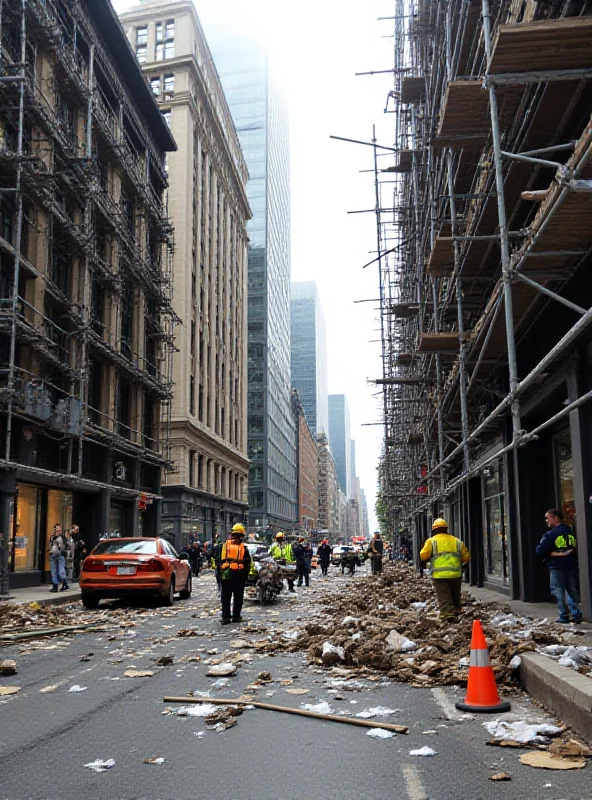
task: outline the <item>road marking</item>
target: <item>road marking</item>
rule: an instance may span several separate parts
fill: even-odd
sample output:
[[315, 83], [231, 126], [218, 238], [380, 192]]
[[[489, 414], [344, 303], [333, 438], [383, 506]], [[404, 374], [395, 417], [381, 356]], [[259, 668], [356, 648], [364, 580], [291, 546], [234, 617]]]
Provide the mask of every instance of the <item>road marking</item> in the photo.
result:
[[442, 709], [447, 719], [452, 720], [458, 720], [458, 713], [452, 703], [448, 698], [442, 688], [437, 687], [430, 689], [436, 701]]
[[405, 780], [407, 793], [409, 800], [429, 800], [428, 796], [421, 781], [417, 767], [410, 765], [406, 765], [401, 768]]

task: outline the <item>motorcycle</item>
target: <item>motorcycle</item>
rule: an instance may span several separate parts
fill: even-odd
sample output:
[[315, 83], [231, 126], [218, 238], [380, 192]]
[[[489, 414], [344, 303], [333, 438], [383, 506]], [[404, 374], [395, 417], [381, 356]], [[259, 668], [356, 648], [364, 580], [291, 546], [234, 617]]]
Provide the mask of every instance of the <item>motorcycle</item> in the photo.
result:
[[258, 558], [253, 558], [252, 567], [247, 580], [247, 586], [254, 590], [255, 596], [262, 605], [270, 604], [283, 589], [283, 572], [282, 567], [275, 562], [273, 558], [265, 556]]

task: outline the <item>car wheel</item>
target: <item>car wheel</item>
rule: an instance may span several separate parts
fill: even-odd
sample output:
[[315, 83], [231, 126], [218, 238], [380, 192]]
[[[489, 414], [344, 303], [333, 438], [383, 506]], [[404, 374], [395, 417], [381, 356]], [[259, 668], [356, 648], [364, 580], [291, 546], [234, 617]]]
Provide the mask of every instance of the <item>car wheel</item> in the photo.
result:
[[188, 574], [186, 585], [183, 590], [179, 592], [180, 599], [186, 599], [190, 598], [192, 591], [192, 576], [190, 571]]
[[162, 601], [165, 606], [171, 606], [174, 604], [175, 584], [175, 579], [173, 574], [170, 581], [167, 594]]
[[81, 599], [83, 606], [87, 609], [95, 609], [99, 606], [100, 597], [96, 594], [81, 593]]

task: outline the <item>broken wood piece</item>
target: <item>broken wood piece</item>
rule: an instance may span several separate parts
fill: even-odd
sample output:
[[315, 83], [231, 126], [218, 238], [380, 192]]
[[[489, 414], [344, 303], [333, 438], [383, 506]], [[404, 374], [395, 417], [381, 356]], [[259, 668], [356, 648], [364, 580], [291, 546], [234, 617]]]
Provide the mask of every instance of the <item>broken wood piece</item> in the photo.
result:
[[[408, 734], [408, 727], [387, 723], [319, 713], [251, 700], [248, 704], [256, 708], [275, 711], [328, 721], [333, 721], [368, 728], [379, 728], [401, 734]], [[224, 705], [244, 705], [244, 702], [236, 699], [228, 699], [205, 697], [186, 697], [168, 696], [163, 698], [163, 702], [172, 703], [179, 703], [185, 705], [191, 703], [208, 703]]]
[[543, 190], [529, 190], [521, 192], [521, 199], [529, 201], [540, 202], [546, 199], [549, 189]]

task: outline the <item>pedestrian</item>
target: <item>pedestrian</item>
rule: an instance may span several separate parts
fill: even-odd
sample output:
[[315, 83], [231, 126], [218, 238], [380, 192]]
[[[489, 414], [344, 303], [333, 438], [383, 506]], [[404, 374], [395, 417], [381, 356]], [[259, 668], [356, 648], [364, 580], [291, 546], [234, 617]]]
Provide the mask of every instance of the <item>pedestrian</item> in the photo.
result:
[[558, 623], [567, 624], [571, 622], [578, 624], [582, 622], [582, 612], [579, 606], [580, 601], [578, 561], [576, 539], [572, 528], [563, 522], [563, 516], [561, 511], [557, 509], [550, 509], [545, 514], [545, 521], [549, 530], [545, 533], [536, 549], [536, 555], [545, 561], [549, 569], [551, 593], [557, 600], [559, 614]]
[[470, 553], [462, 541], [448, 532], [448, 524], [443, 518], [437, 518], [432, 525], [432, 536], [428, 538], [420, 552], [421, 561], [430, 561], [432, 578], [437, 598], [441, 620], [456, 620], [462, 612], [461, 599], [462, 570], [464, 565], [470, 561]]
[[317, 555], [318, 555], [321, 568], [321, 572], [324, 576], [328, 575], [328, 570], [333, 549], [329, 543], [328, 539], [323, 539], [317, 550]]
[[[276, 534], [276, 541], [270, 548], [269, 553], [276, 562], [282, 566], [296, 565], [296, 560], [293, 553], [291, 544], [285, 542], [285, 534], [281, 531]], [[288, 584], [289, 592], [295, 593], [294, 584], [294, 576], [286, 575]]]
[[241, 612], [243, 604], [245, 587], [251, 564], [251, 557], [248, 549], [244, 544], [245, 528], [241, 523], [237, 523], [232, 528], [229, 539], [219, 547], [217, 561], [217, 572], [220, 576], [221, 592], [222, 617], [221, 621], [223, 625], [233, 622], [242, 622]]
[[80, 532], [79, 526], [77, 524], [73, 524], [72, 529], [72, 538], [74, 543], [73, 572], [72, 578], [74, 581], [78, 581], [80, 574], [82, 563], [87, 554], [87, 549], [86, 544]]
[[304, 581], [306, 588], [310, 585], [309, 575], [310, 576], [312, 557], [312, 547], [305, 541], [304, 537], [299, 537], [297, 544], [291, 549], [296, 560], [296, 573], [298, 581], [297, 584], [300, 587]]
[[69, 586], [67, 582], [65, 552], [66, 546], [65, 539], [62, 533], [62, 529], [60, 524], [54, 524], [53, 531], [49, 543], [50, 561], [52, 584], [51, 592], [57, 592], [60, 582], [62, 583], [60, 591], [68, 590]]
[[192, 544], [188, 554], [192, 573], [195, 578], [199, 577], [201, 567], [202, 555], [202, 550], [201, 543], [196, 539]]
[[75, 543], [70, 530], [65, 530], [64, 535], [65, 549], [64, 549], [66, 573], [67, 581], [72, 581], [73, 579], [74, 558], [75, 550]]
[[370, 544], [369, 551], [371, 566], [371, 570], [372, 574], [382, 574], [382, 564], [384, 549], [384, 543], [381, 538], [380, 533], [376, 530]]

